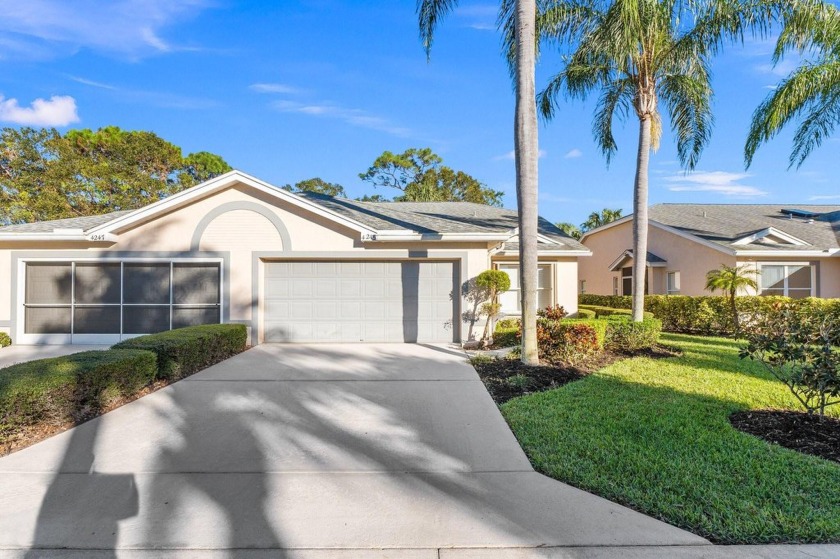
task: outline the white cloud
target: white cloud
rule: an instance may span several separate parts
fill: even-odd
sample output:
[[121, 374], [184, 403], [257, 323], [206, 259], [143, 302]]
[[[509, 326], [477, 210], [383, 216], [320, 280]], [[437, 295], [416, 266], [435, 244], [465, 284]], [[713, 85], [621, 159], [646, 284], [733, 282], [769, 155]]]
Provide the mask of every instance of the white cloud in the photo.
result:
[[[515, 150], [512, 150], [504, 154], [497, 156], [492, 159], [496, 160], [508, 160], [515, 161]], [[540, 159], [545, 157], [548, 153], [544, 150], [539, 150], [538, 155]]]
[[66, 76], [71, 80], [81, 84], [102, 89], [111, 90], [116, 90], [119, 89], [115, 86], [101, 82], [99, 82], [81, 77], [69, 75], [70, 76]]
[[663, 179], [671, 185], [666, 188], [673, 192], [704, 192], [715, 193], [731, 197], [754, 197], [763, 196], [768, 193], [753, 186], [739, 184], [742, 180], [751, 176], [745, 173], [734, 173], [722, 171], [713, 171], [711, 172], [697, 172], [686, 174], [672, 175]]
[[39, 98], [34, 100], [30, 107], [21, 107], [16, 99], [12, 98], [8, 99], [0, 96], [0, 121], [8, 122], [26, 126], [42, 126], [47, 127], [56, 126], [61, 127], [79, 121], [75, 99], [69, 96], [54, 96], [47, 100]]
[[819, 201], [836, 200], [840, 200], [840, 195], [815, 195], [810, 197], [806, 200], [811, 201]]
[[249, 89], [255, 92], [260, 93], [289, 94], [295, 94], [300, 92], [300, 89], [288, 85], [277, 83], [255, 83], [249, 86]]
[[312, 116], [339, 120], [351, 125], [383, 132], [400, 137], [407, 137], [412, 134], [412, 130], [394, 124], [386, 118], [370, 114], [363, 110], [343, 107], [332, 103], [313, 103], [309, 104], [284, 100], [273, 103], [273, 107], [282, 112], [302, 114]]
[[470, 28], [482, 31], [496, 31], [497, 27], [496, 23], [499, 7], [493, 4], [474, 4], [472, 5], [460, 6], [454, 10], [454, 15], [458, 18], [466, 21], [465, 25]]
[[193, 17], [211, 5], [210, 0], [112, 0], [105, 2], [98, 0], [28, 0], [24, 2], [5, 2], [3, 6], [3, 17], [0, 21], [0, 40], [16, 40], [18, 45], [14, 52], [18, 56], [27, 56], [31, 50], [43, 56], [46, 52], [52, 54], [68, 54], [80, 48], [86, 48], [128, 56], [133, 58], [177, 50], [191, 50], [175, 46], [162, 37], [163, 31], [175, 24]]
[[564, 155], [564, 159], [570, 159], [579, 158], [583, 156], [583, 152], [579, 149], [578, 148], [574, 148], [568, 152]]

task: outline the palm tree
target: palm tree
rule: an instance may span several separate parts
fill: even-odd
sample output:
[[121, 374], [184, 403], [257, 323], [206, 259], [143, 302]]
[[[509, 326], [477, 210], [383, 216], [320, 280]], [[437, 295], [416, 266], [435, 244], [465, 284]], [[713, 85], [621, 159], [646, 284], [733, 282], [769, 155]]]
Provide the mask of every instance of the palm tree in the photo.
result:
[[582, 236], [582, 232], [579, 227], [569, 222], [559, 222], [555, 225], [560, 229], [566, 234], [573, 238], [578, 239]]
[[600, 213], [598, 212], [592, 212], [584, 223], [581, 224], [580, 229], [584, 232], [586, 232], [617, 220], [622, 217], [622, 209], [613, 209], [603, 208]]
[[729, 266], [722, 264], [719, 268], [708, 272], [706, 278], [706, 289], [712, 292], [721, 291], [728, 294], [729, 298], [735, 331], [738, 332], [740, 327], [736, 303], [736, 296], [739, 291], [749, 288], [756, 290], [758, 289], [758, 284], [755, 278], [759, 273], [759, 271], [745, 264], [734, 266]]
[[840, 13], [834, 5], [822, 2], [812, 2], [799, 7], [786, 20], [774, 54], [774, 63], [778, 62], [789, 49], [797, 49], [801, 53], [809, 49], [817, 55], [815, 60], [806, 62], [788, 76], [764, 101], [754, 113], [745, 149], [745, 160], [748, 168], [759, 146], [772, 138], [784, 127], [794, 119], [800, 119], [793, 141], [793, 147], [790, 157], [790, 165], [800, 167], [814, 149], [820, 146], [824, 140], [830, 137], [840, 118]]
[[[516, 103], [514, 123], [514, 138], [520, 247], [519, 252], [521, 288], [522, 328], [522, 362], [531, 365], [539, 364], [536, 332], [537, 290], [537, 238], [538, 214], [537, 203], [538, 181], [538, 144], [535, 78], [536, 42], [536, 0], [515, 0], [513, 7], [513, 23], [515, 47], [514, 68]], [[431, 48], [435, 29], [440, 20], [457, 5], [457, 0], [419, 0], [417, 8], [421, 37], [428, 56]]]
[[[549, 3], [537, 22], [544, 36], [563, 44], [574, 44], [574, 50], [564, 61], [564, 67], [538, 96], [542, 115], [553, 118], [561, 96], [582, 99], [594, 92], [600, 93], [593, 124], [593, 134], [608, 163], [618, 148], [611, 128], [615, 117], [623, 119], [632, 111], [639, 123], [633, 209], [633, 254], [647, 254], [648, 216], [648, 172], [650, 153], [658, 148], [662, 131], [660, 104], [664, 105], [677, 141], [678, 158], [686, 170], [694, 169], [710, 135], [712, 124], [709, 62], [725, 41], [743, 38], [746, 29], [763, 35], [780, 8], [776, 0], [698, 0], [687, 2], [680, 0], [556, 0]], [[633, 262], [633, 321], [641, 321], [643, 317], [646, 260], [638, 257]]]

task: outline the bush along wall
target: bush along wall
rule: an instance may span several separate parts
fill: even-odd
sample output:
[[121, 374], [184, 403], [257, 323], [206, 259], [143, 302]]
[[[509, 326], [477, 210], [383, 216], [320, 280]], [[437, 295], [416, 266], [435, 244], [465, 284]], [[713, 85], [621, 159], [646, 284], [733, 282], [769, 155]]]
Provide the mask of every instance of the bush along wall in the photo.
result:
[[[711, 335], [734, 335], [734, 323], [728, 299], [720, 296], [647, 295], [645, 299], [645, 310], [661, 321], [663, 330], [668, 332], [695, 333]], [[808, 314], [816, 319], [829, 318], [840, 320], [840, 299], [823, 299], [819, 298], [791, 299], [786, 297], [738, 296], [735, 301], [740, 316], [753, 317], [773, 314], [781, 305]], [[580, 304], [586, 308], [599, 307], [609, 307], [615, 309], [630, 309], [632, 304], [630, 296], [606, 296], [583, 294], [579, 296]]]
[[187, 327], [154, 334], [141, 336], [120, 342], [112, 347], [122, 349], [141, 349], [153, 352], [157, 355], [158, 378], [165, 380], [176, 380], [190, 375], [241, 352], [246, 348], [247, 333], [246, 326], [239, 324], [213, 324]]
[[105, 408], [122, 398], [134, 395], [154, 380], [157, 371], [155, 353], [139, 350], [109, 350], [105, 351], [87, 351], [60, 357], [37, 360], [13, 365], [0, 370], [0, 442], [27, 426], [39, 423], [75, 423], [98, 414]]

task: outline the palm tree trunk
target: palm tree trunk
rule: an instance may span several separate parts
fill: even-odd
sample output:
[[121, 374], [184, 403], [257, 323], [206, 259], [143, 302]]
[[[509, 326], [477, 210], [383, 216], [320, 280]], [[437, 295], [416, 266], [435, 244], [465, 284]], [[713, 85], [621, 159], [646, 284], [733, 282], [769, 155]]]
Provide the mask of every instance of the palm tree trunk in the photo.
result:
[[522, 363], [535, 366], [539, 362], [536, 329], [538, 259], [537, 251], [538, 211], [537, 203], [538, 183], [538, 144], [535, 81], [535, 42], [536, 0], [516, 0], [516, 90], [515, 137], [516, 183], [519, 224], [519, 250], [521, 289], [522, 327]]
[[652, 121], [650, 116], [640, 117], [637, 162], [634, 189], [633, 249], [632, 306], [632, 318], [634, 322], [642, 322], [644, 315], [645, 285], [647, 272], [648, 220], [648, 171], [650, 155]]

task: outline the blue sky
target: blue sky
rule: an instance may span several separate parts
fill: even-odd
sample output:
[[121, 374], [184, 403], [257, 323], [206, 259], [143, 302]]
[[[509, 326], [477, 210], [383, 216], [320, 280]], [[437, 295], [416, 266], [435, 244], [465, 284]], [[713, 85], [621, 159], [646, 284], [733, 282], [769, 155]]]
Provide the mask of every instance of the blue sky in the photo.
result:
[[[357, 178], [382, 151], [428, 146], [441, 155], [448, 166], [468, 172], [493, 188], [506, 192], [505, 206], [516, 207], [512, 150], [513, 95], [495, 26], [496, 3], [464, 2], [440, 27], [429, 63], [418, 39], [414, 0], [383, 2], [323, 0], [270, 2], [219, 0], [30, 0], [5, 3], [0, 23], [0, 126], [55, 125], [60, 129], [111, 125], [153, 131], [189, 151], [206, 150], [220, 154], [233, 166], [279, 186], [315, 176], [344, 185], [353, 197], [373, 190]], [[840, 192], [835, 181], [837, 141], [829, 139], [799, 171], [787, 170], [790, 131], [761, 148], [749, 172], [743, 170], [743, 144], [752, 111], [796, 61], [785, 61], [774, 69], [770, 63], [771, 42], [750, 41], [714, 61], [716, 127], [696, 173], [685, 175], [679, 168], [669, 131], [651, 161], [650, 202], [745, 203], [840, 203]], [[540, 213], [553, 220], [580, 223], [593, 210], [606, 207], [631, 209], [637, 126], [633, 120], [616, 126], [619, 150], [609, 169], [593, 142], [590, 129], [594, 102], [565, 102], [554, 121], [540, 125]], [[558, 69], [557, 55], [545, 49], [538, 70], [538, 89]]]

